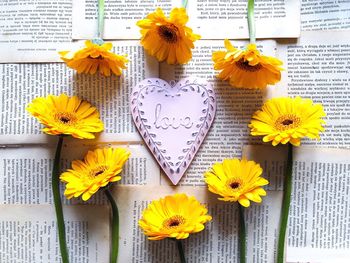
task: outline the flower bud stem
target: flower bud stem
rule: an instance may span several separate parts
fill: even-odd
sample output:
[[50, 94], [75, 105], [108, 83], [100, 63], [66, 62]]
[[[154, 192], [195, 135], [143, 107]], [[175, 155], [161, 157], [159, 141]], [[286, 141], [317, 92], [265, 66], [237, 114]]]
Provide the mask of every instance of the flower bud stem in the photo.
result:
[[107, 197], [110, 203], [112, 211], [112, 229], [111, 246], [110, 263], [116, 263], [118, 258], [119, 237], [119, 213], [117, 205], [109, 189], [110, 188], [105, 188], [105, 194]]
[[248, 13], [247, 12], [248, 22], [249, 33], [250, 43], [251, 43], [255, 44], [256, 40], [255, 34], [256, 36], [255, 29], [254, 11], [254, 0], [248, 0], [248, 5], [247, 9]]
[[98, 0], [98, 29], [97, 36], [99, 39], [103, 39], [104, 23], [104, 0]]
[[289, 143], [288, 146], [288, 156], [287, 163], [286, 172], [284, 180], [284, 188], [282, 206], [280, 222], [279, 237], [278, 241], [277, 262], [278, 263], [283, 263], [284, 261], [284, 257], [286, 238], [286, 231], [288, 222], [289, 210], [291, 201], [292, 183], [293, 160], [293, 145]]
[[184, 253], [183, 245], [181, 240], [177, 239], [176, 241], [180, 257], [180, 259], [181, 263], [186, 263], [186, 261]]
[[246, 231], [244, 215], [244, 208], [239, 204], [238, 203], [239, 213], [239, 245], [240, 263], [246, 263]]
[[60, 174], [60, 161], [61, 151], [63, 143], [63, 135], [59, 135], [59, 139], [57, 145], [53, 166], [52, 175], [52, 187], [54, 203], [56, 214], [59, 241], [62, 261], [64, 263], [69, 263], [69, 258], [67, 248], [64, 219], [61, 199], [60, 194], [60, 182], [59, 178]]

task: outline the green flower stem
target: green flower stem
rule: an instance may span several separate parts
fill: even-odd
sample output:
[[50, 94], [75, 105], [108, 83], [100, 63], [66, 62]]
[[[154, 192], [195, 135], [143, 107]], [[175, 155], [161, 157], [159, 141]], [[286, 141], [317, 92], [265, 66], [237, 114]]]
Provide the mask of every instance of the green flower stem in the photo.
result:
[[178, 239], [176, 239], [176, 241], [179, 253], [181, 263], [186, 263], [186, 259], [185, 258], [183, 246], [182, 241]]
[[255, 28], [254, 11], [254, 0], [248, 0], [248, 15], [247, 13], [248, 19], [248, 23], [249, 33], [250, 43], [254, 43], [256, 42], [255, 33]]
[[105, 187], [105, 193], [110, 203], [112, 211], [112, 233], [111, 246], [110, 263], [116, 263], [117, 261], [118, 256], [119, 238], [119, 213], [117, 205], [109, 189]]
[[239, 245], [240, 263], [246, 263], [246, 231], [244, 215], [244, 208], [239, 204], [238, 203], [239, 211]]
[[60, 175], [60, 159], [61, 151], [63, 143], [63, 135], [60, 135], [57, 145], [55, 156], [52, 173], [52, 187], [53, 193], [54, 203], [56, 214], [58, 228], [58, 232], [60, 248], [62, 260], [63, 263], [69, 263], [69, 258], [67, 248], [64, 219], [59, 187], [60, 183], [59, 177]]
[[104, 0], [98, 0], [98, 31], [97, 35], [99, 39], [103, 39], [104, 23]]
[[291, 202], [292, 182], [293, 160], [293, 146], [289, 142], [288, 147], [288, 156], [287, 163], [286, 172], [284, 180], [284, 189], [282, 205], [280, 224], [279, 236], [278, 243], [277, 259], [277, 263], [283, 263], [284, 261], [285, 244], [286, 238], [286, 232], [288, 220], [290, 204]]
[[186, 9], [187, 8], [188, 0], [182, 0], [182, 7]]

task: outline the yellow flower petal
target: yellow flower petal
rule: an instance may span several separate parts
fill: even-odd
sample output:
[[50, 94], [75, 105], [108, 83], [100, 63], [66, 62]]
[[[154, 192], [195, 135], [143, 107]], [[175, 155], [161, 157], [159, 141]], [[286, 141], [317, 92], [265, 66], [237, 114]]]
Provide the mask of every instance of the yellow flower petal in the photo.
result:
[[39, 122], [46, 126], [43, 130], [46, 133], [52, 135], [61, 135], [59, 134], [71, 135], [76, 138], [85, 139], [91, 139], [95, 138], [94, 133], [103, 131], [104, 126], [99, 117], [99, 114], [96, 108], [91, 106], [88, 102], [82, 100], [75, 96], [69, 98], [66, 94], [62, 94], [59, 96], [50, 95], [46, 97], [40, 97], [33, 100], [27, 107], [27, 111], [39, 120]]
[[281, 77], [281, 69], [282, 62], [275, 58], [261, 55], [255, 44], [248, 44], [246, 50], [242, 50], [235, 48], [227, 39], [223, 42], [227, 51], [219, 51], [213, 52], [212, 59], [214, 62], [214, 69], [221, 71], [217, 77], [223, 80], [228, 80], [231, 86], [238, 88], [257, 89], [264, 89], [268, 85], [274, 84], [280, 81]]
[[130, 152], [122, 148], [105, 148], [103, 149], [96, 149], [87, 153], [83, 161], [77, 160], [72, 162], [72, 168], [61, 174], [60, 178], [62, 182], [66, 183], [66, 189], [64, 193], [67, 198], [78, 197], [82, 195], [82, 199], [86, 201], [102, 187], [104, 187], [109, 183], [119, 181], [121, 178], [120, 174], [125, 163], [128, 159], [130, 155]]
[[142, 213], [142, 217], [139, 221], [139, 225], [149, 240], [160, 240], [165, 238], [186, 239], [190, 234], [199, 232], [204, 229], [204, 224], [212, 219], [207, 213], [207, 209], [202, 205], [193, 197], [189, 197], [184, 194], [174, 194], [176, 195], [167, 196], [158, 200], [152, 201]]
[[185, 8], [175, 8], [171, 10], [169, 18], [165, 16], [161, 8], [157, 8], [155, 12], [148, 14], [146, 18], [135, 23], [141, 28], [141, 43], [146, 51], [152, 56], [156, 57], [158, 61], [165, 61], [169, 64], [183, 64], [188, 62], [192, 57], [191, 49], [195, 48], [193, 42], [201, 38], [199, 35], [193, 33], [191, 29], [185, 25], [188, 21], [188, 19]]
[[59, 52], [61, 58], [67, 65], [69, 67], [76, 70], [79, 73], [94, 74], [98, 71], [105, 76], [110, 76], [111, 72], [119, 77], [122, 73], [122, 69], [126, 69], [126, 64], [129, 60], [124, 56], [118, 55], [111, 52], [110, 51], [113, 47], [112, 43], [94, 43], [87, 39], [83, 48], [74, 52], [72, 51], [63, 51]]
[[258, 164], [253, 161], [234, 159], [226, 159], [221, 163], [217, 163], [213, 165], [212, 169], [204, 174], [206, 182], [210, 191], [221, 196], [219, 200], [235, 202], [238, 201], [242, 206], [247, 207], [250, 205], [250, 200], [254, 202], [261, 202], [261, 196], [265, 196], [266, 194], [265, 190], [260, 187], [269, 183], [266, 179], [261, 177], [263, 171], [259, 164]]
[[256, 111], [253, 115], [249, 126], [251, 129], [251, 135], [256, 136], [264, 136], [262, 141], [267, 142], [272, 141], [272, 145], [276, 147], [279, 143], [284, 144], [290, 143], [295, 146], [300, 146], [301, 138], [308, 137], [311, 139], [319, 139], [319, 133], [325, 130], [322, 125], [326, 122], [322, 118], [326, 116], [326, 115], [321, 104], [315, 104], [309, 99], [303, 99], [299, 97], [291, 98], [285, 97], [287, 98], [276, 98], [269, 100], [262, 106], [261, 110]]

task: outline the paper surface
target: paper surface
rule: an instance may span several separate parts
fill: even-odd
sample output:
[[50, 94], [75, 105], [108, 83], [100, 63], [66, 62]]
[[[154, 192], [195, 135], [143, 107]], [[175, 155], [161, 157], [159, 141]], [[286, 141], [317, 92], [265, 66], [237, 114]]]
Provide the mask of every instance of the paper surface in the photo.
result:
[[[346, 263], [350, 257], [350, 200], [349, 196], [350, 188], [350, 161], [348, 157], [350, 153], [349, 149], [331, 149], [303, 146], [294, 148], [293, 183], [291, 203], [287, 235], [288, 245], [286, 253], [287, 262], [316, 262], [327, 263], [331, 262]], [[282, 189], [285, 162], [286, 164], [286, 147], [258, 146], [246, 146], [243, 153], [247, 158], [252, 159], [262, 164], [265, 176], [270, 182], [266, 189]]]
[[[8, 263], [26, 262], [45, 263], [57, 263], [61, 262], [59, 247], [55, 212], [53, 206], [49, 205], [0, 205], [0, 261]], [[109, 262], [109, 211], [106, 206], [85, 206], [65, 206], [64, 209], [67, 240], [67, 246], [69, 254], [70, 262], [81, 263]]]
[[60, 61], [58, 51], [65, 50], [73, 48], [77, 44], [72, 42], [71, 34], [72, 30], [72, 0], [63, 0], [53, 1], [39, 0], [31, 1], [33, 0], [10, 1], [4, 0], [0, 2], [0, 12], [1, 16], [0, 23], [0, 63], [13, 62], [55, 62]]
[[130, 87], [147, 77], [153, 77], [159, 74], [158, 64], [155, 59], [147, 56], [141, 46], [135, 41], [124, 41], [122, 42], [113, 42], [116, 52], [120, 54], [127, 54], [130, 61], [127, 68], [120, 78], [115, 76], [107, 77], [100, 75], [78, 74], [63, 63], [37, 64], [0, 64], [0, 73], [3, 77], [0, 81], [0, 85], [4, 88], [0, 90], [1, 105], [0, 122], [0, 144], [42, 143], [55, 142], [55, 136], [46, 135], [41, 131], [42, 125], [24, 109], [34, 98], [51, 94], [57, 95], [64, 93], [77, 96], [90, 102], [99, 110], [101, 118], [105, 126], [104, 132], [99, 135], [95, 141], [137, 141], [141, 140], [132, 122], [129, 107], [129, 95]]
[[321, 134], [321, 140], [303, 140], [302, 144], [320, 145], [330, 147], [350, 147], [350, 67], [349, 63], [350, 59], [350, 31], [325, 31], [323, 32], [303, 32], [300, 39], [295, 43], [284, 42], [278, 45], [277, 50], [279, 58], [284, 61], [284, 66], [286, 69], [283, 73], [280, 87], [286, 91], [288, 95], [293, 97], [298, 96], [305, 98], [311, 98], [316, 104], [321, 102], [327, 115], [326, 120], [325, 132]]
[[[30, 147], [13, 148], [5, 149], [0, 149], [0, 186], [0, 204], [53, 204], [53, 198], [51, 188], [51, 174], [55, 150], [55, 147], [43, 146], [45, 147], [35, 146]], [[113, 145], [113, 147], [122, 147], [130, 150], [131, 155], [125, 165], [121, 174], [122, 180], [115, 184], [159, 185], [160, 179], [160, 169], [156, 162], [144, 146], [138, 145]], [[72, 144], [74, 145], [64, 145], [62, 152], [61, 169], [62, 172], [71, 167], [72, 160], [81, 160], [86, 154], [88, 150], [93, 150], [99, 146], [87, 146]], [[95, 195], [87, 202], [91, 204], [106, 204], [106, 200], [102, 192]], [[80, 198], [73, 198], [69, 203], [77, 203], [86, 204]], [[64, 203], [68, 203], [66, 197], [61, 197]], [[65, 184], [62, 183], [62, 196]], [[99, 147], [105, 147], [108, 145], [102, 145]]]
[[[189, 15], [189, 21], [188, 25], [192, 28], [194, 32], [201, 35], [203, 39], [223, 39], [227, 38], [242, 39], [249, 39], [246, 15], [247, 2], [238, 0], [229, 1], [225, 0], [212, 1], [208, 0], [195, 0], [193, 1], [188, 1], [187, 11]], [[181, 0], [172, 0], [160, 1], [156, 0], [146, 1], [136, 0], [129, 4], [109, 0], [105, 0], [105, 10], [106, 8], [104, 30], [103, 35], [105, 39], [140, 39], [140, 28], [136, 26], [136, 22], [146, 17], [147, 14], [155, 11], [156, 7], [162, 7], [167, 17], [172, 7], [181, 7]], [[299, 36], [300, 32], [300, 0], [280, 1], [256, 1], [256, 8], [255, 13], [257, 38], [295, 38]], [[92, 0], [75, 0], [73, 3], [73, 39], [89, 39], [96, 37], [97, 27], [97, 2]]]
[[342, 30], [350, 28], [350, 0], [343, 0], [339, 1], [335, 0], [328, 1], [320, 0], [301, 0], [301, 27], [302, 31], [331, 30]]
[[[168, 239], [157, 241], [151, 241], [146, 238], [138, 226], [138, 221], [141, 217], [142, 212], [152, 200], [158, 199], [167, 195], [177, 193], [185, 193], [190, 196], [195, 196], [201, 203], [206, 205], [213, 220], [209, 222], [205, 225], [206, 229], [199, 233], [190, 235], [190, 238], [184, 240], [185, 254], [188, 262], [198, 263], [207, 262], [219, 262], [238, 263], [238, 212], [237, 203], [225, 202], [217, 200], [217, 196], [209, 193], [206, 187], [175, 187], [119, 186], [114, 189], [114, 195], [117, 201], [120, 213], [124, 215], [121, 219], [120, 224], [120, 243], [119, 262], [176, 263], [180, 262], [178, 257], [178, 253], [175, 242]], [[281, 192], [270, 192], [261, 205], [255, 204], [244, 210], [247, 227], [247, 255], [251, 255], [246, 259], [248, 263], [274, 262], [275, 234], [279, 219], [278, 214], [274, 212], [279, 209], [281, 197]]]

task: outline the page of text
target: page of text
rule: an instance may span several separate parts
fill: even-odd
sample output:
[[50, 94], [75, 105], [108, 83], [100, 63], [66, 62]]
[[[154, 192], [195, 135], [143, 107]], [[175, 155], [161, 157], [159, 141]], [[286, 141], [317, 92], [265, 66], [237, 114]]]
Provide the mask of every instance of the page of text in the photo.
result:
[[122, 42], [113, 42], [116, 52], [120, 54], [127, 54], [130, 61], [127, 68], [120, 77], [113, 76], [107, 77], [100, 75], [78, 74], [62, 63], [38, 64], [0, 64], [1, 85], [0, 96], [2, 102], [0, 106], [1, 110], [0, 117], [0, 144], [17, 143], [42, 143], [55, 141], [55, 136], [47, 135], [41, 131], [42, 125], [24, 109], [35, 98], [52, 94], [57, 95], [65, 93], [71, 96], [76, 95], [81, 98], [87, 100], [99, 110], [101, 118], [105, 126], [104, 131], [98, 136], [97, 141], [141, 141], [133, 123], [129, 108], [129, 93], [134, 85], [145, 78], [158, 76], [158, 64], [155, 59], [148, 57], [141, 46], [135, 41], [124, 41]]
[[303, 144], [314, 144], [335, 147], [350, 147], [350, 102], [350, 31], [324, 31], [322, 32], [303, 32], [301, 37], [297, 43], [285, 43], [278, 45], [278, 53], [280, 58], [284, 63], [286, 69], [282, 77], [282, 87], [287, 90], [289, 96], [293, 97], [298, 96], [305, 98], [310, 98], [316, 103], [322, 103], [326, 112], [327, 116], [325, 120], [327, 124], [325, 132], [321, 134], [321, 141], [305, 140]]
[[[331, 262], [342, 263], [348, 262], [350, 255], [350, 161], [349, 156], [350, 150], [346, 149], [316, 148], [303, 146], [294, 149], [293, 181], [292, 198], [288, 228], [288, 235], [287, 262], [314, 262], [327, 263]], [[247, 157], [261, 163], [264, 169], [264, 176], [271, 181], [267, 189], [276, 188], [282, 189], [284, 170], [287, 155], [286, 147], [258, 146], [248, 146], [244, 151]]]
[[[53, 206], [45, 205], [0, 205], [0, 262], [13, 263], [25, 263], [29, 262], [42, 263], [60, 263], [61, 260], [56, 221], [56, 217]], [[109, 211], [106, 206], [64, 206], [67, 240], [67, 245], [69, 254], [70, 262], [81, 263], [109, 262]]]

